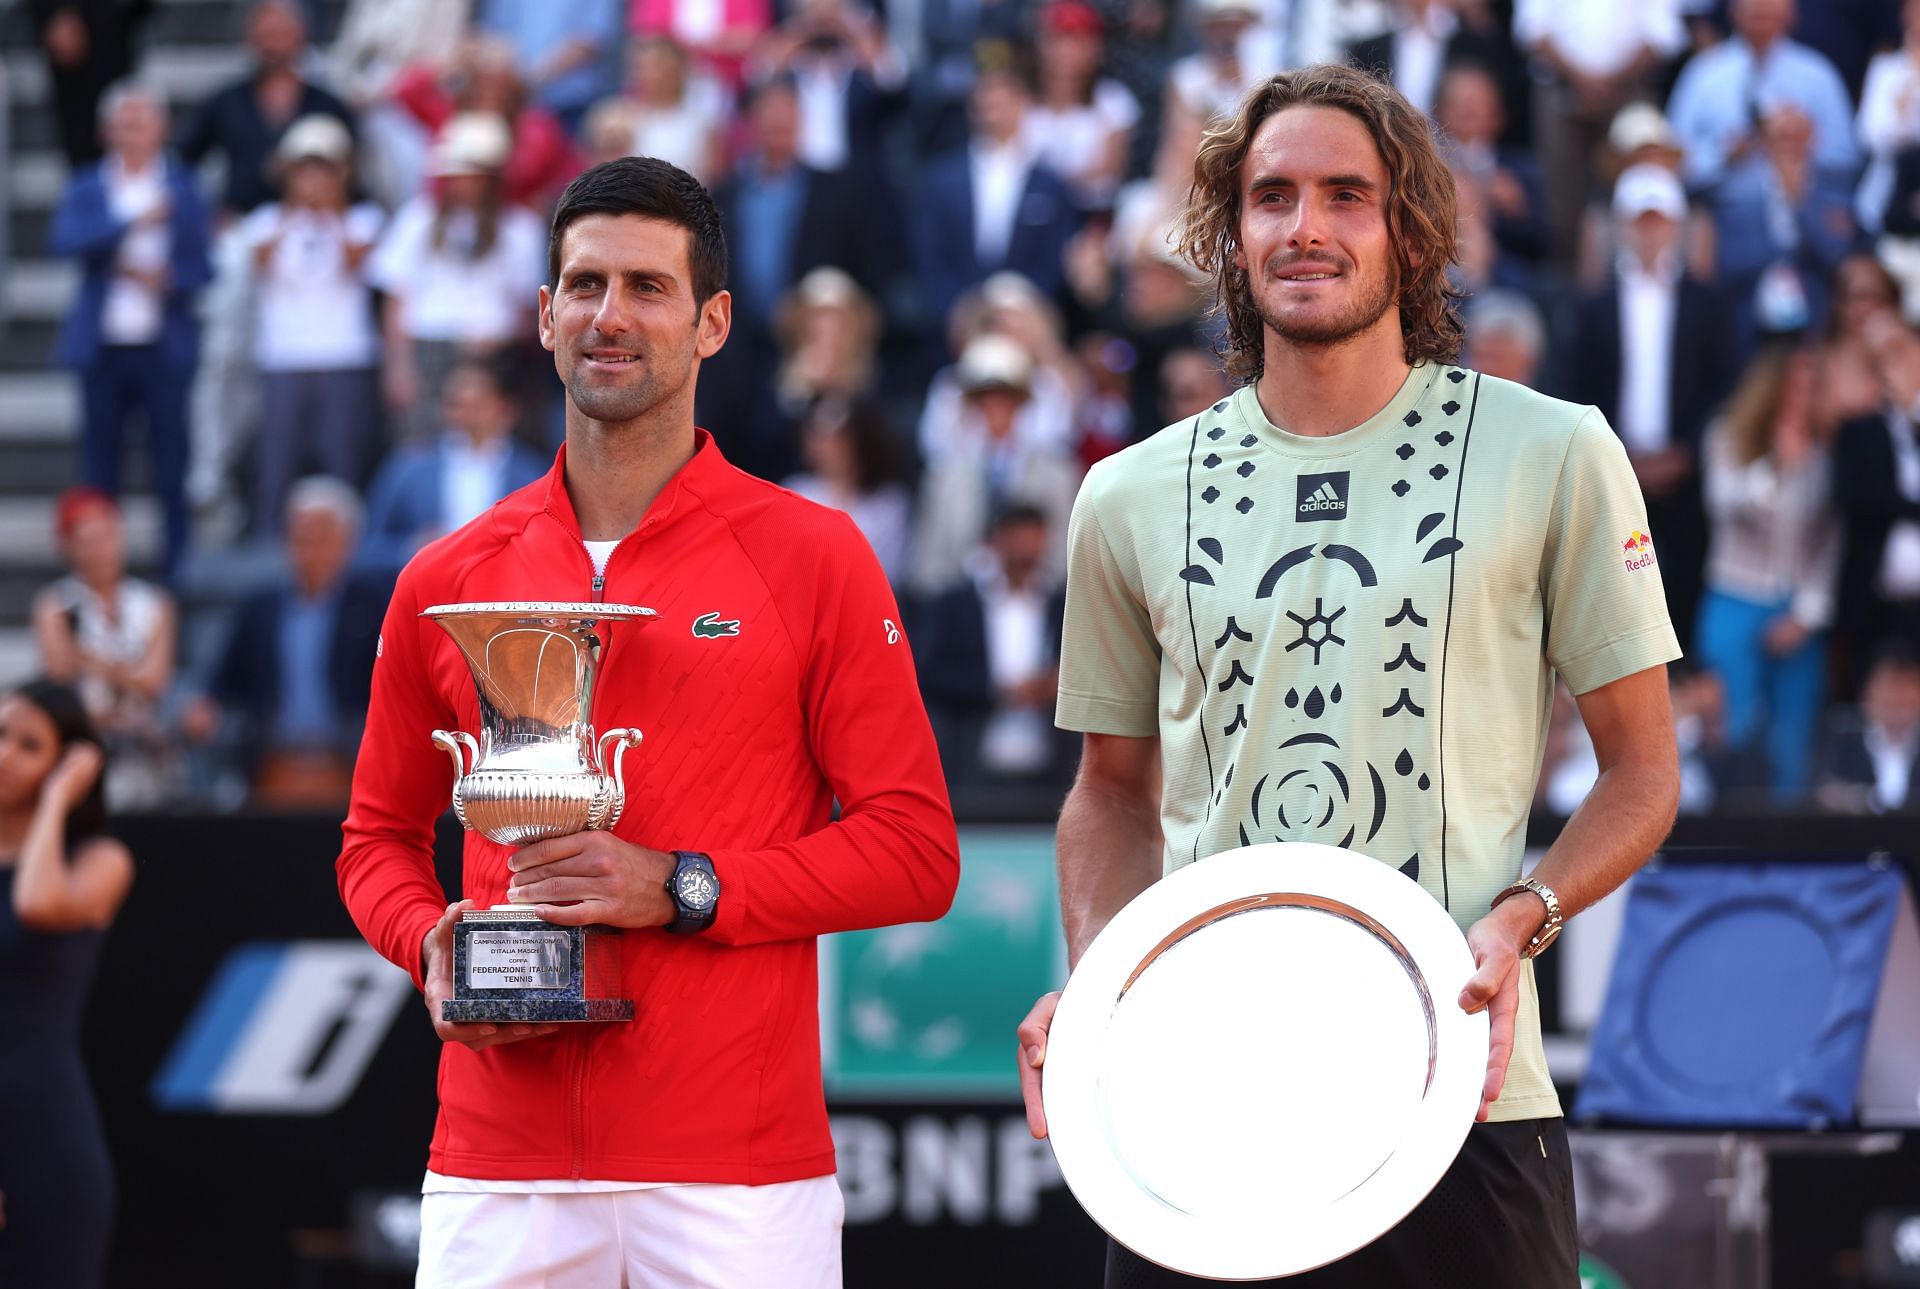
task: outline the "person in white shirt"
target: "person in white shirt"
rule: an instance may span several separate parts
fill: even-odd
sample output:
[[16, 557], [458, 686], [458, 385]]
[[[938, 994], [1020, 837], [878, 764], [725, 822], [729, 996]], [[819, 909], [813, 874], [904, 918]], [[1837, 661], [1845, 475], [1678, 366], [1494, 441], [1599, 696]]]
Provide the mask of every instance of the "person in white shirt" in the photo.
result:
[[254, 457], [253, 519], [256, 533], [271, 534], [292, 481], [311, 467], [359, 487], [370, 469], [379, 412], [376, 381], [379, 341], [365, 266], [385, 218], [371, 203], [350, 204], [353, 146], [345, 127], [332, 116], [308, 116], [291, 125], [276, 153], [284, 197], [251, 213], [240, 229], [256, 280], [252, 356], [261, 376], [262, 410]]
[[1903, 42], [1900, 48], [1875, 54], [1869, 64], [1862, 89], [1856, 123], [1860, 143], [1869, 161], [1857, 189], [1855, 211], [1861, 227], [1869, 233], [1878, 234], [1894, 187], [1895, 157], [1920, 143], [1920, 0], [1907, 0], [1902, 8]]
[[1616, 113], [1627, 103], [1646, 94], [1662, 66], [1685, 50], [1686, 33], [1673, 0], [1640, 0], [1624, 5], [1608, 0], [1516, 0], [1513, 23], [1515, 42], [1531, 56], [1536, 68], [1533, 118], [1537, 144], [1546, 179], [1549, 215], [1559, 246], [1572, 249], [1591, 182], [1591, 161], [1603, 144]]
[[1883, 646], [1869, 669], [1858, 710], [1836, 714], [1823, 754], [1816, 791], [1817, 801], [1827, 809], [1853, 813], [1920, 812], [1920, 676], [1920, 661], [1911, 644], [1895, 641]]
[[447, 371], [462, 351], [487, 352], [524, 341], [531, 331], [537, 289], [546, 278], [546, 228], [532, 211], [503, 201], [500, 178], [513, 142], [506, 120], [494, 114], [465, 113], [451, 119], [435, 144], [432, 167], [438, 185], [396, 212], [368, 265], [368, 280], [387, 295], [384, 322], [384, 383], [389, 406], [403, 418], [406, 438], [425, 438], [436, 429], [439, 397]]
[[1142, 117], [1138, 100], [1121, 82], [1103, 75], [1104, 25], [1097, 9], [1081, 0], [1054, 0], [1041, 11], [1037, 43], [1037, 98], [1025, 121], [1029, 139], [1037, 155], [1070, 183], [1085, 209], [1110, 209], [1126, 167], [1132, 131]]
[[1810, 351], [1777, 344], [1756, 356], [1718, 423], [1708, 432], [1703, 453], [1704, 498], [1710, 527], [1705, 589], [1696, 629], [1695, 656], [1720, 676], [1726, 693], [1726, 735], [1730, 747], [1764, 749], [1772, 797], [1780, 805], [1799, 801], [1808, 791], [1812, 754], [1824, 700], [1827, 631], [1833, 616], [1842, 534], [1830, 499], [1831, 469], [1827, 449], [1813, 434], [1814, 363]]

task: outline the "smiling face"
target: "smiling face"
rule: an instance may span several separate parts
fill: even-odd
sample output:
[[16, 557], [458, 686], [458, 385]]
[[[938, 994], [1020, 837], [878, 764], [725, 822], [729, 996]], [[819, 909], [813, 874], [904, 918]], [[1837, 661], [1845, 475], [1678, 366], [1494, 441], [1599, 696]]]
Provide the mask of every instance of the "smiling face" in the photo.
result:
[[16, 693], [0, 699], [0, 810], [15, 811], [31, 805], [62, 751], [58, 732], [52, 718], [38, 706]]
[[1330, 346], [1350, 341], [1377, 328], [1400, 330], [1395, 306], [1399, 274], [1385, 214], [1390, 180], [1368, 128], [1355, 117], [1337, 108], [1302, 105], [1276, 112], [1256, 132], [1240, 172], [1240, 206], [1235, 263], [1247, 272], [1253, 307], [1270, 335], [1293, 345]]
[[628, 422], [683, 404], [689, 422], [698, 361], [712, 356], [724, 344], [730, 321], [730, 296], [718, 290], [703, 303], [695, 300], [688, 229], [674, 223], [632, 215], [582, 215], [565, 228], [557, 284], [540, 290], [541, 344], [555, 354], [555, 364], [574, 409], [603, 424]]

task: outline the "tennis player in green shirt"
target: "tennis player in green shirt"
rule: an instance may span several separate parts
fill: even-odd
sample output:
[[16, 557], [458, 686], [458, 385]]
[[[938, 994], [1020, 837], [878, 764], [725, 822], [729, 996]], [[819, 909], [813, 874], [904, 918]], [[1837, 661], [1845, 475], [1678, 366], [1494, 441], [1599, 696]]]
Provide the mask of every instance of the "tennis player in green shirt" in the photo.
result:
[[[1093, 467], [1074, 510], [1056, 722], [1085, 735], [1081, 769], [1058, 822], [1058, 860], [1070, 964], [1124, 904], [1169, 870], [1251, 842], [1313, 841], [1348, 847], [1399, 868], [1445, 906], [1465, 933], [1478, 967], [1457, 1005], [1491, 1014], [1491, 1048], [1479, 1117], [1452, 1169], [1413, 1214], [1371, 1246], [1287, 1285], [1494, 1289], [1578, 1284], [1569, 1146], [1542, 1051], [1532, 959], [1567, 919], [1614, 889], [1651, 855], [1674, 820], [1679, 777], [1664, 665], [1678, 656], [1642, 498], [1624, 450], [1601, 414], [1455, 365], [1463, 337], [1448, 273], [1456, 237], [1455, 187], [1426, 118], [1393, 88], [1351, 68], [1321, 65], [1272, 77], [1202, 141], [1181, 250], [1217, 281], [1236, 393]], [[1541, 762], [1556, 674], [1575, 694], [1603, 772], [1527, 884], [1519, 882], [1528, 810]], [[1056, 995], [1046, 996], [1019, 1027], [1023, 1089], [1034, 1134], [1046, 1134], [1039, 1088]], [[1110, 1244], [1107, 1289], [1187, 1283]]]

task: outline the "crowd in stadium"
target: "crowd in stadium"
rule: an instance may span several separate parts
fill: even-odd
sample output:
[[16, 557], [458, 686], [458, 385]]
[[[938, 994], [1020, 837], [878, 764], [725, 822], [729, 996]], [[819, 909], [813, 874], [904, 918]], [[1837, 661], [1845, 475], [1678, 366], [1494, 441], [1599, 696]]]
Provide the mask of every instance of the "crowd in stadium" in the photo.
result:
[[[875, 15], [854, 0], [350, 0], [343, 13], [266, 0], [247, 14], [248, 71], [179, 111], [139, 75], [137, 45], [88, 32], [75, 9], [36, 3], [72, 177], [49, 234], [83, 279], [55, 355], [82, 389], [81, 486], [60, 499], [57, 534], [72, 572], [39, 595], [33, 620], [47, 674], [77, 683], [114, 746], [108, 789], [116, 810], [189, 803], [327, 806], [344, 800], [387, 590], [410, 554], [544, 471], [561, 437], [561, 390], [534, 336], [551, 204], [594, 160], [656, 154], [701, 177], [719, 201], [732, 257], [733, 334], [700, 374], [698, 417], [731, 462], [853, 515], [897, 587], [950, 778], [957, 784], [1064, 783], [1074, 756], [1051, 724], [1066, 519], [1087, 466], [1226, 395], [1209, 292], [1169, 239], [1203, 131], [1254, 82], [1287, 66], [1349, 58], [1386, 76], [1434, 119], [1456, 175], [1462, 220], [1454, 275], [1467, 323], [1467, 366], [1601, 408], [1629, 451], [1647, 502], [1651, 547], [1688, 660], [1672, 671], [1688, 811], [1774, 807], [1883, 811], [1920, 808], [1920, 332], [1920, 3], [1755, 0], [916, 0]], [[135, 446], [165, 518], [152, 576], [130, 574], [118, 497]], [[1591, 786], [1595, 761], [1569, 700], [1550, 734], [1541, 802], [1567, 809]]]

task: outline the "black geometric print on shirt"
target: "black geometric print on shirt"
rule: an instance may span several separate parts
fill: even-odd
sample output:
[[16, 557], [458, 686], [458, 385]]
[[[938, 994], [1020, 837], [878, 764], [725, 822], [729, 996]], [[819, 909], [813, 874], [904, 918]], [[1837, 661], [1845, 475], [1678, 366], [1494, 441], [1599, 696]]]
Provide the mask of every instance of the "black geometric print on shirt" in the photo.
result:
[[1424, 718], [1427, 713], [1413, 701], [1410, 691], [1405, 687], [1401, 688], [1399, 696], [1394, 703], [1383, 711], [1383, 718], [1391, 717], [1404, 710], [1415, 717]]
[[1450, 431], [1443, 430], [1434, 436], [1434, 440], [1436, 444], [1443, 448], [1448, 446], [1454, 441], [1454, 437]]
[[1256, 445], [1258, 441], [1257, 437], [1250, 432], [1239, 441], [1239, 445], [1244, 448], [1250, 448]]
[[1218, 488], [1209, 485], [1201, 494], [1201, 497], [1204, 502], [1211, 504], [1217, 500], [1221, 494]]
[[1410, 486], [1406, 480], [1402, 479], [1395, 482], [1392, 486], [1391, 490], [1400, 498], [1404, 498], [1410, 490]]
[[1236, 470], [1237, 474], [1244, 479], [1250, 477], [1256, 470], [1255, 464], [1250, 461], [1242, 463]]
[[1285, 651], [1290, 652], [1304, 645], [1313, 649], [1313, 665], [1319, 665], [1323, 648], [1330, 644], [1345, 647], [1346, 640], [1335, 633], [1334, 624], [1347, 610], [1345, 606], [1338, 607], [1331, 615], [1324, 614], [1322, 598], [1316, 597], [1312, 614], [1306, 618], [1288, 610], [1285, 615], [1300, 627], [1300, 637], [1285, 646]]
[[1230, 674], [1217, 686], [1218, 692], [1225, 693], [1235, 684], [1244, 684], [1251, 688], [1254, 683], [1254, 677], [1245, 671], [1239, 659], [1232, 660]]
[[1212, 410], [1216, 412], [1221, 412], [1225, 410], [1228, 405], [1228, 400], [1224, 399], [1214, 404]]
[[1420, 424], [1422, 419], [1417, 410], [1409, 410], [1403, 418], [1403, 423], [1409, 428], [1413, 428]]
[[1253, 643], [1256, 637], [1239, 626], [1236, 617], [1230, 616], [1222, 633], [1214, 643], [1216, 649], [1224, 648], [1229, 639], [1238, 639], [1247, 643]]
[[1377, 837], [1387, 814], [1386, 787], [1378, 769], [1366, 762], [1366, 781], [1373, 795], [1370, 803], [1356, 800], [1355, 783], [1341, 767], [1339, 745], [1332, 737], [1318, 732], [1294, 736], [1280, 745], [1278, 763], [1256, 783], [1249, 800], [1246, 819], [1237, 826], [1241, 846], [1258, 839], [1279, 841], [1326, 840], [1343, 847], [1353, 844], [1362, 815], [1367, 821], [1366, 841]]
[[[1415, 766], [1411, 753], [1407, 749], [1403, 748], [1394, 765], [1395, 773], [1402, 777], [1407, 777], [1413, 774]], [[1430, 776], [1422, 772], [1417, 781], [1417, 785], [1421, 791], [1427, 791], [1431, 786]]]
[[1419, 856], [1416, 851], [1406, 863], [1400, 866], [1399, 871], [1410, 879], [1417, 882], [1419, 878]]
[[1208, 439], [1216, 442], [1223, 438], [1226, 432], [1225, 427], [1217, 426], [1208, 431], [1207, 435]]
[[1428, 536], [1445, 518], [1445, 514], [1440, 512], [1432, 512], [1423, 517], [1418, 526], [1416, 533], [1416, 542], [1424, 541]]
[[[1271, 598], [1281, 578], [1288, 572], [1312, 559], [1315, 553], [1313, 545], [1309, 544], [1289, 551], [1267, 569], [1256, 589], [1256, 599]], [[1321, 546], [1319, 553], [1320, 557], [1344, 562], [1353, 570], [1363, 587], [1377, 586], [1377, 575], [1370, 561], [1353, 547], [1337, 544]]]
[[1216, 538], [1204, 537], [1195, 542], [1197, 546], [1217, 564], [1224, 565], [1224, 555], [1222, 545]]
[[1223, 736], [1230, 736], [1247, 727], [1248, 723], [1246, 716], [1244, 704], [1236, 704], [1236, 709], [1233, 721], [1228, 724], [1222, 731]]
[[1442, 410], [1447, 416], [1451, 417], [1459, 410], [1461, 405], [1456, 401], [1450, 400], [1442, 405]]
[[1429, 622], [1417, 612], [1411, 602], [1410, 598], [1403, 597], [1403, 604], [1400, 609], [1393, 617], [1386, 619], [1384, 626], [1391, 627], [1399, 625], [1404, 621], [1410, 622], [1415, 626], [1425, 628]]
[[1284, 700], [1288, 709], [1301, 708], [1309, 719], [1318, 720], [1330, 705], [1338, 705], [1344, 697], [1341, 686], [1336, 684], [1325, 694], [1318, 686], [1312, 687], [1303, 700], [1297, 689], [1289, 688]]
[[1454, 554], [1463, 549], [1464, 543], [1457, 538], [1449, 536], [1436, 541], [1427, 551], [1423, 557], [1423, 562], [1430, 562]]
[[1248, 513], [1254, 508], [1255, 502], [1249, 497], [1244, 496], [1235, 504], [1235, 509], [1243, 515]]
[[1466, 372], [1462, 370], [1456, 369], [1448, 372], [1446, 377], [1453, 383], [1458, 384], [1466, 379]]
[[1392, 673], [1404, 666], [1411, 666], [1415, 672], [1426, 672], [1426, 664], [1414, 655], [1409, 642], [1402, 642], [1398, 655], [1384, 666], [1384, 672]]
[[1431, 477], [1437, 481], [1444, 479], [1449, 472], [1446, 466], [1443, 464], [1436, 463], [1428, 472]]
[[1396, 455], [1403, 461], [1409, 460], [1415, 453], [1416, 450], [1411, 443], [1402, 443], [1396, 450]]
[[1222, 459], [1217, 453], [1211, 453], [1202, 460], [1203, 466], [1209, 469], [1215, 468], [1221, 464]]
[[1192, 564], [1181, 571], [1180, 575], [1182, 579], [1190, 583], [1208, 586], [1217, 585], [1210, 571], [1200, 564]]

